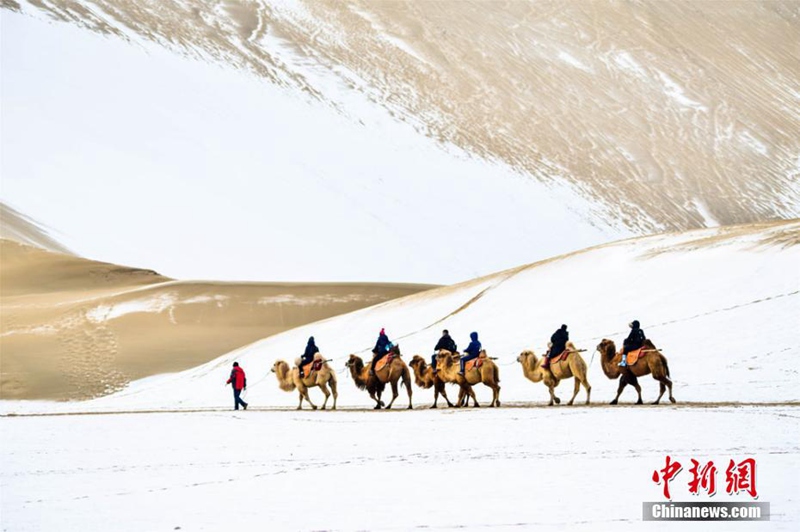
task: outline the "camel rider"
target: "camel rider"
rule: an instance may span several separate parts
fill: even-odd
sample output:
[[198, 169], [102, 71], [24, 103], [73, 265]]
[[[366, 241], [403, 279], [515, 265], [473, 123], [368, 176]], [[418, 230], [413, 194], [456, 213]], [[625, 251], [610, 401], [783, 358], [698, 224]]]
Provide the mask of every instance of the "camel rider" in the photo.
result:
[[550, 359], [559, 355], [566, 350], [566, 344], [569, 339], [569, 334], [567, 330], [567, 325], [562, 324], [560, 328], [552, 335], [550, 341], [551, 345], [549, 350], [545, 356], [541, 366], [543, 368], [549, 368], [550, 363]]
[[465, 350], [466, 355], [460, 358], [460, 370], [459, 374], [463, 376], [465, 373], [465, 363], [478, 357], [480, 352], [482, 348], [481, 344], [478, 340], [478, 333], [473, 331], [470, 335], [471, 341], [467, 348]]
[[618, 366], [627, 367], [627, 354], [641, 348], [646, 338], [638, 320], [633, 320], [629, 325], [631, 331], [627, 338], [623, 342], [623, 356]]
[[373, 359], [370, 371], [370, 375], [375, 375], [375, 366], [377, 362], [387, 354], [393, 345], [386, 334], [384, 327], [380, 331], [375, 347], [373, 350]]
[[300, 377], [304, 379], [303, 367], [307, 364], [313, 361], [315, 355], [319, 350], [315, 343], [314, 337], [313, 336], [308, 339], [307, 345], [303, 354], [301, 357], [299, 371], [300, 369]]
[[442, 336], [437, 343], [434, 349], [434, 353], [432, 356], [432, 364], [433, 373], [436, 374], [437, 370], [437, 358], [439, 350], [446, 350], [452, 353], [457, 353], [457, 346], [453, 339], [449, 336], [449, 331], [445, 329], [442, 334]]

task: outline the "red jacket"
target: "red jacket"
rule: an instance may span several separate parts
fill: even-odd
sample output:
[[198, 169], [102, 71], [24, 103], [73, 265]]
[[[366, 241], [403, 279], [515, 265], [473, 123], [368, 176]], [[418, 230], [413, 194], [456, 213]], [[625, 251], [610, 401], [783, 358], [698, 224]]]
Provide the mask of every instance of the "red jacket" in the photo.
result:
[[246, 387], [246, 378], [245, 373], [241, 367], [237, 366], [232, 369], [230, 377], [226, 384], [233, 384], [234, 389], [240, 390]]

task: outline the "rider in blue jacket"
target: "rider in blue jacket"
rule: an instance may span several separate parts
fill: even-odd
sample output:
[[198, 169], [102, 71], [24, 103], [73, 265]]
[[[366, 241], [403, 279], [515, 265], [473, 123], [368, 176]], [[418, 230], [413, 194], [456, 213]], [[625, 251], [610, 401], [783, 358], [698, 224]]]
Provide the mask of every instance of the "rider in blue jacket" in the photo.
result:
[[473, 331], [470, 335], [471, 341], [467, 348], [463, 351], [467, 354], [460, 358], [460, 370], [459, 374], [464, 376], [465, 370], [465, 363], [478, 357], [481, 350], [481, 344], [478, 340], [478, 333]]
[[384, 327], [380, 331], [379, 336], [373, 351], [374, 356], [371, 364], [370, 375], [375, 375], [375, 366], [377, 362], [387, 354], [393, 345], [386, 334]]

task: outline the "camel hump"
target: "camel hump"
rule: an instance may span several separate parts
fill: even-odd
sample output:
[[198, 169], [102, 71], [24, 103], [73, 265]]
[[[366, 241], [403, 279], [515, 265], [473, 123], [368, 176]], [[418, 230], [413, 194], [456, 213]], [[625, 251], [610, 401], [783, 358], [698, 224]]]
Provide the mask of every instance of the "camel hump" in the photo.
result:
[[324, 361], [324, 359], [323, 355], [319, 352], [317, 352], [316, 354], [315, 352], [314, 358], [313, 356], [314, 361]]
[[487, 354], [485, 349], [481, 349], [479, 352], [479, 358], [487, 358]]

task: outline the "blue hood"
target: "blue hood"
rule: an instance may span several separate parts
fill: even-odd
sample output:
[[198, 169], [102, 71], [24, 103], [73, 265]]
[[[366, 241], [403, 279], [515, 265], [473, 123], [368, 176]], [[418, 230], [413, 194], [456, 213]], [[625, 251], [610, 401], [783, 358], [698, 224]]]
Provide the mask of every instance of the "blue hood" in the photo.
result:
[[470, 335], [471, 340], [474, 341], [478, 341], [478, 333], [476, 332], [472, 332]]

